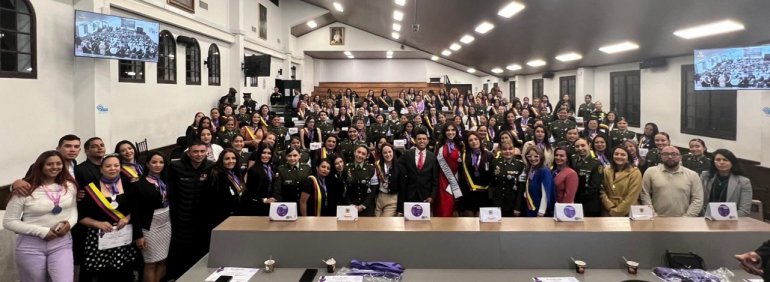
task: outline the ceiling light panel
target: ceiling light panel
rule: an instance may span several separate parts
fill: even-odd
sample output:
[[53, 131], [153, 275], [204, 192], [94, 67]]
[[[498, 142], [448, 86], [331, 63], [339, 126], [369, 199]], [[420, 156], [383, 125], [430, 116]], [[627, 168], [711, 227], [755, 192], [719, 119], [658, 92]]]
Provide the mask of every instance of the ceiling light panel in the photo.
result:
[[403, 12], [396, 10], [395, 12], [394, 10], [393, 16], [394, 20], [398, 21], [402, 21], [404, 16]]
[[474, 73], [477, 71], [473, 68], [470, 68], [466, 71], [469, 73]]
[[313, 20], [307, 22], [307, 26], [311, 28], [315, 28], [317, 27], [317, 23]]
[[450, 49], [454, 51], [458, 51], [462, 46], [460, 44], [456, 43], [452, 43], [449, 48]]
[[599, 48], [599, 50], [603, 52], [608, 54], [612, 54], [622, 52], [639, 49], [639, 45], [635, 43], [628, 41], [620, 43], [604, 46]]
[[466, 34], [460, 39], [460, 43], [461, 42], [465, 44], [469, 44], [471, 43], [476, 39], [473, 36]]
[[475, 29], [475, 32], [482, 34], [484, 34], [488, 32], [495, 27], [494, 26], [492, 23], [488, 22], [482, 22], [482, 23], [478, 25]]
[[400, 6], [405, 6], [406, 0], [395, 0], [395, 4], [399, 5]]
[[498, 15], [505, 18], [510, 18], [525, 8], [525, 5], [521, 3], [514, 1], [513, 1], [507, 5], [500, 10], [499, 9]]
[[538, 67], [546, 65], [546, 62], [538, 59], [539, 60], [534, 60], [527, 62], [527, 66], [528, 65], [532, 67]]
[[559, 55], [555, 57], [558, 60], [564, 62], [573, 61], [577, 60], [582, 59], [582, 55], [578, 54], [579, 53], [571, 52], [573, 53], [568, 53]]
[[401, 25], [398, 23], [393, 23], [392, 28], [395, 31], [400, 31], [401, 29]]
[[436, 61], [440, 58], [439, 57], [434, 55], [431, 57], [431, 60]]
[[340, 12], [343, 12], [344, 11], [343, 7], [340, 3], [336, 2], [334, 2], [333, 5], [336, 10]]
[[738, 22], [729, 20], [722, 21], [706, 24], [684, 29], [679, 30], [674, 32], [674, 35], [686, 39], [692, 39], [710, 36], [732, 32], [743, 30], [745, 29], [744, 25]]
[[444, 50], [443, 50], [441, 54], [444, 56], [449, 56], [453, 53], [450, 50], [446, 49]]
[[491, 71], [494, 73], [498, 74], [503, 72], [503, 70], [501, 68], [497, 67], [498, 68], [493, 68]]
[[514, 71], [522, 69], [522, 66], [518, 64], [512, 64], [507, 66], [506, 65], [506, 69], [511, 70], [509, 71]]
[[344, 51], [344, 53], [346, 56], [350, 56], [353, 54], [349, 51]]
[[400, 34], [397, 32], [392, 32], [391, 36], [393, 37], [391, 38], [398, 39], [400, 38]]

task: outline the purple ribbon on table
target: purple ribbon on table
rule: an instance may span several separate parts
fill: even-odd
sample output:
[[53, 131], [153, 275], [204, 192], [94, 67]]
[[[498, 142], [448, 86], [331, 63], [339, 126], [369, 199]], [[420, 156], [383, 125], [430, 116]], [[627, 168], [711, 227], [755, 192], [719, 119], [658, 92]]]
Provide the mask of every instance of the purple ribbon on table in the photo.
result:
[[354, 269], [354, 271], [359, 270], [367, 270], [383, 272], [400, 274], [404, 272], [404, 267], [399, 264], [395, 262], [379, 261], [375, 261], [369, 262], [352, 259], [350, 265], [350, 267]]

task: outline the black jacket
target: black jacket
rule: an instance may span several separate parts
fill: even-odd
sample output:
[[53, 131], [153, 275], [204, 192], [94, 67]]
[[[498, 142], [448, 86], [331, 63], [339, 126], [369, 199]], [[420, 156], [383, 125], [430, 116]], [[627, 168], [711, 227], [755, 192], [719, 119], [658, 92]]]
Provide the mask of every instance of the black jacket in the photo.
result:
[[192, 166], [190, 158], [185, 154], [182, 158], [171, 162], [169, 166], [168, 193], [168, 197], [170, 204], [170, 217], [172, 225], [172, 241], [181, 246], [187, 246], [208, 250], [208, 244], [210, 243], [205, 241], [206, 237], [205, 226], [205, 215], [208, 209], [206, 200], [203, 196], [203, 192], [206, 187], [207, 181], [213, 162], [206, 160], [196, 168]]
[[[257, 161], [247, 172], [246, 190], [241, 198], [240, 209], [238, 213], [239, 215], [250, 216], [267, 216], [269, 212], [269, 204], [265, 204], [263, 201], [264, 198], [279, 198], [274, 193], [272, 183], [268, 177], [266, 172], [262, 164]], [[277, 172], [277, 168], [271, 166], [273, 173], [273, 181], [275, 178], [275, 173]]]
[[134, 238], [143, 238], [142, 229], [150, 230], [153, 216], [155, 210], [163, 207], [163, 199], [161, 194], [154, 184], [148, 182], [144, 176], [137, 181], [132, 183], [123, 182], [126, 187], [126, 193], [131, 203], [131, 222], [133, 226]]
[[[207, 208], [206, 215], [208, 223], [208, 234], [214, 228], [230, 216], [235, 214], [240, 205], [240, 193], [243, 188], [243, 180], [239, 179], [236, 181], [231, 181], [226, 172], [216, 168], [211, 171], [207, 186], [204, 189], [203, 194], [204, 198], [207, 203]], [[240, 183], [241, 187], [237, 187], [238, 180]], [[239, 177], [237, 173], [235, 178]]]
[[435, 155], [426, 149], [425, 152], [425, 157], [422, 170], [418, 170], [415, 159], [417, 148], [406, 151], [399, 160], [400, 180], [397, 210], [403, 213], [403, 202], [421, 202], [429, 197], [435, 200], [437, 192], [438, 166]]

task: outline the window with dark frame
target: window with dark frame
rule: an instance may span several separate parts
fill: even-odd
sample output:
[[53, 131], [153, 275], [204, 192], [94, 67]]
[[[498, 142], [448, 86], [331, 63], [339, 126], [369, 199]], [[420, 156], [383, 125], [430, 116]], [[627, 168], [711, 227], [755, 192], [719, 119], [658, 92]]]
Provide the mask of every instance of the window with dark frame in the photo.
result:
[[258, 87], [258, 77], [248, 77], [249, 81], [249, 86], [252, 87]]
[[559, 78], [560, 84], [560, 94], [558, 98], [560, 102], [564, 95], [569, 95], [570, 99], [572, 110], [575, 111], [576, 95], [576, 76], [564, 76]]
[[532, 82], [532, 98], [542, 98], [544, 94], [544, 87], [543, 83], [544, 83], [543, 79], [533, 79]]
[[159, 55], [157, 65], [157, 83], [162, 84], [176, 84], [176, 44], [173, 36], [168, 30], [163, 30], [160, 34]]
[[221, 85], [221, 74], [220, 53], [217, 44], [211, 44], [209, 48], [208, 55], [207, 63], [208, 69], [208, 81], [209, 85]]
[[186, 83], [188, 85], [201, 85], [201, 71], [200, 52], [200, 48], [197, 40], [193, 40], [192, 44], [187, 44], [185, 48]]
[[127, 60], [119, 60], [118, 66], [119, 70], [119, 82], [138, 83], [145, 83], [145, 77], [144, 73], [145, 69], [145, 62], [141, 61]]
[[632, 70], [634, 71], [612, 72], [610, 74], [610, 110], [616, 112], [618, 117], [625, 117], [630, 127], [640, 127], [640, 70]]
[[681, 70], [682, 75], [681, 80], [682, 89], [681, 98], [681, 133], [731, 140], [736, 140], [737, 114], [737, 90], [707, 90], [695, 91], [694, 65], [682, 65]]
[[28, 0], [2, 0], [0, 3], [0, 77], [7, 78], [37, 78], [36, 57], [36, 18], [33, 6]]

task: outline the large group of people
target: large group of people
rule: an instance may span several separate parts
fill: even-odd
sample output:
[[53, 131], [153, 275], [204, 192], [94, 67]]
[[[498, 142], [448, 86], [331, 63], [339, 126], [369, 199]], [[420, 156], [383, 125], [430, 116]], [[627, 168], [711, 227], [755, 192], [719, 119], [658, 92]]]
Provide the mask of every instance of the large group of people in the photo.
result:
[[705, 70], [702, 74], [696, 74], [695, 81], [703, 87], [718, 88], [770, 88], [770, 65], [766, 63], [766, 59], [761, 57], [756, 58], [732, 58], [726, 59]]
[[123, 58], [140, 59], [148, 60], [157, 57], [157, 52], [159, 45], [157, 38], [153, 39], [146, 33], [123, 27], [103, 27], [85, 36], [76, 38], [78, 51], [85, 54], [92, 54], [102, 56]]
[[[301, 216], [334, 216], [338, 204], [356, 207], [360, 216], [402, 216], [404, 202], [431, 202], [433, 217], [478, 216], [480, 207], [500, 207], [504, 216], [552, 217], [555, 203], [581, 203], [586, 216], [628, 216], [631, 205], [651, 205], [658, 217], [702, 216], [709, 202], [736, 202], [741, 217], [749, 215], [752, 196], [751, 182], [743, 174], [736, 156], [726, 148], [709, 153], [702, 139], [690, 140], [688, 153], [683, 155], [654, 123], [647, 123], [641, 133], [632, 132], [622, 114], [605, 110], [587, 94], [584, 103], [577, 105], [565, 95], [553, 106], [547, 97], [508, 101], [498, 89], [474, 95], [453, 88], [446, 91], [405, 89], [392, 98], [384, 89], [377, 95], [371, 90], [360, 96], [351, 90], [328, 91], [327, 95], [302, 95], [288, 119], [271, 111], [270, 106], [222, 104], [208, 113], [198, 112], [185, 132], [186, 151], [171, 160], [158, 151], [140, 154], [132, 142], [120, 141], [109, 155], [101, 138], [95, 136], [82, 143], [87, 159], [79, 164], [74, 163], [81, 150], [81, 139], [73, 135], [62, 136], [55, 150], [41, 153], [24, 177], [12, 183], [13, 192], [3, 225], [21, 236], [17, 248], [17, 265], [23, 281], [69, 281], [77, 264], [81, 281], [133, 281], [132, 272], [141, 272], [145, 282], [178, 277], [208, 252], [211, 230], [230, 216], [267, 216], [271, 202], [296, 202]], [[111, 249], [99, 249], [99, 236], [122, 229], [131, 224], [135, 242]]]

